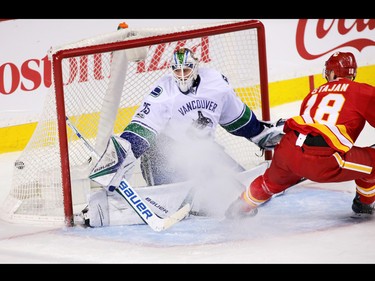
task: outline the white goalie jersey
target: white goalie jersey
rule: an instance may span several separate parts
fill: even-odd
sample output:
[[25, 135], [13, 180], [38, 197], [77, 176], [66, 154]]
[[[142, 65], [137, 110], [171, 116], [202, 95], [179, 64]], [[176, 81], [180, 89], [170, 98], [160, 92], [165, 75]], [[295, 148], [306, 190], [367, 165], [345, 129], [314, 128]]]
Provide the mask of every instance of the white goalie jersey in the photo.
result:
[[[213, 69], [205, 68], [199, 68], [198, 75], [189, 91], [183, 94], [171, 74], [164, 76], [157, 82], [144, 99], [120, 137], [130, 143], [132, 152], [136, 159], [141, 158], [140, 164], [143, 176], [148, 186], [158, 186], [176, 183], [199, 182], [200, 187], [211, 186], [212, 179], [217, 179], [226, 174], [243, 171], [243, 167], [237, 163], [218, 145], [213, 145], [217, 126], [219, 125], [232, 134], [250, 139], [253, 135], [258, 135], [264, 128], [249, 107], [238, 97], [225, 76]], [[168, 204], [168, 209], [173, 209], [179, 206], [182, 202], [173, 207]], [[98, 177], [102, 176], [103, 172], [98, 172]], [[185, 191], [190, 189], [186, 187], [181, 190]], [[213, 186], [219, 186], [216, 182]], [[179, 200], [171, 200], [176, 203]], [[90, 205], [96, 204], [90, 201]], [[117, 206], [116, 212], [120, 210]]]
[[180, 141], [184, 141], [190, 138], [205, 136], [213, 137], [218, 124], [223, 125], [229, 124], [236, 120], [240, 119], [246, 112], [246, 105], [238, 98], [225, 77], [214, 69], [200, 68], [198, 74], [198, 78], [193, 86], [192, 90], [187, 94], [181, 93], [176, 85], [172, 75], [167, 75], [158, 81], [155, 87], [145, 99], [134, 115], [132, 122], [136, 122], [147, 128], [157, 134], [162, 133], [175, 140]]

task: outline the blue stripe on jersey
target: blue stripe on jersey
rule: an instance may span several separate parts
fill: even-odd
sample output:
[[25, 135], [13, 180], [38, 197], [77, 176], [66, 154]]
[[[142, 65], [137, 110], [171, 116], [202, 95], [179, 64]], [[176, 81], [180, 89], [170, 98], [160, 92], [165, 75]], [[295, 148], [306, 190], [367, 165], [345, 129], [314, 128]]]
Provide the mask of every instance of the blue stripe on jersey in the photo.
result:
[[136, 158], [138, 158], [150, 147], [151, 143], [155, 142], [156, 134], [156, 133], [139, 123], [133, 122], [131, 122], [125, 129], [121, 136], [123, 138], [130, 142], [133, 153]]
[[225, 130], [234, 135], [238, 136], [242, 136], [249, 139], [257, 135], [263, 130], [263, 126], [261, 125], [254, 112], [252, 112], [250, 108], [246, 105], [245, 105], [244, 109], [240, 116], [236, 119], [229, 123], [222, 125], [221, 125]]

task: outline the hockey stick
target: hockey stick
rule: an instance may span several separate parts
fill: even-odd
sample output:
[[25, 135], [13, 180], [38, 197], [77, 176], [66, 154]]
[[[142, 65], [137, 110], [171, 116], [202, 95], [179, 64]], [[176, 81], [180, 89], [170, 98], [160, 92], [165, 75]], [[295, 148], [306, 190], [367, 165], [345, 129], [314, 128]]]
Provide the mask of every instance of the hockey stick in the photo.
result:
[[124, 198], [137, 213], [142, 220], [147, 224], [155, 231], [160, 231], [165, 230], [186, 217], [189, 213], [191, 209], [190, 203], [186, 204], [176, 212], [170, 216], [165, 218], [162, 218], [153, 212], [143, 200], [129, 184], [124, 177], [121, 179], [119, 186], [114, 190]]
[[77, 137], [81, 139], [84, 143], [86, 147], [90, 150], [91, 153], [93, 153], [97, 160], [101, 157], [100, 156], [89, 143], [81, 134], [75, 126], [71, 123], [69, 118], [66, 115], [66, 122], [69, 127], [73, 130]]
[[[147, 204], [138, 194], [125, 178], [122, 178], [120, 182], [118, 187], [115, 188], [115, 191], [122, 196], [135, 211], [144, 222], [148, 225], [155, 231], [161, 231], [165, 230], [169, 228], [186, 217], [189, 213], [191, 209], [191, 204], [187, 203], [176, 212], [170, 216], [163, 218], [159, 216], [149, 208]], [[92, 152], [97, 159], [99, 159], [99, 155], [95, 150], [89, 143], [80, 133], [76, 127], [72, 124], [66, 115], [66, 123], [74, 132], [84, 143], [88, 149]]]

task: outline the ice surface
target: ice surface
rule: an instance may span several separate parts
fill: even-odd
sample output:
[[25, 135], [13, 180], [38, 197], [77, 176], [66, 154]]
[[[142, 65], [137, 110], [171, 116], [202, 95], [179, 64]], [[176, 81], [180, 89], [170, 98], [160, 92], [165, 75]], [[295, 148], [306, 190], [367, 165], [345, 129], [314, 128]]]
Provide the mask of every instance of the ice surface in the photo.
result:
[[[192, 217], [180, 222], [164, 232], [154, 232], [146, 225], [109, 227], [105, 228], [85, 228], [78, 226], [70, 228], [46, 227], [8, 223], [0, 220], [0, 263], [105, 263], [152, 264], [156, 263], [181, 264], [216, 264], [233, 263], [250, 264], [290, 263], [294, 264], [309, 263], [375, 263], [375, 221], [361, 221], [350, 218], [351, 210], [351, 202], [354, 196], [355, 187], [353, 182], [322, 184], [306, 181], [290, 189], [284, 194], [275, 198], [260, 209], [257, 216], [239, 221], [225, 221], [221, 215], [212, 218]], [[18, 153], [0, 154], [0, 174], [1, 180], [0, 199], [2, 203], [9, 190], [13, 165]], [[292, 103], [278, 108], [273, 118], [285, 117], [297, 114], [299, 103]], [[367, 126], [357, 143], [361, 145], [369, 145], [374, 136], [372, 128]]]

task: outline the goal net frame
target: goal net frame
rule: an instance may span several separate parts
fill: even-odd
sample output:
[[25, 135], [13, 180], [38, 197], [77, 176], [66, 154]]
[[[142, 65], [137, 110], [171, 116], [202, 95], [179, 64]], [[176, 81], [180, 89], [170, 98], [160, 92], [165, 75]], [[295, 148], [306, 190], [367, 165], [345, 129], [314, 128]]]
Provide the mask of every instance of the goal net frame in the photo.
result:
[[[121, 52], [127, 52], [127, 60], [138, 63], [145, 59], [145, 52], [151, 46], [176, 42], [180, 43], [199, 38], [218, 36], [251, 30], [255, 36], [258, 61], [254, 62], [257, 67], [255, 76], [259, 76], [257, 88], [261, 105], [257, 117], [263, 120], [270, 120], [270, 112], [268, 92], [268, 82], [265, 31], [264, 26], [260, 20], [245, 20], [241, 21], [220, 22], [212, 24], [204, 24], [193, 26], [170, 28], [168, 32], [164, 29], [147, 29], [146, 35], [142, 35], [142, 29], [119, 30], [113, 33], [84, 40], [51, 49], [49, 53], [52, 64], [52, 82], [51, 91], [55, 98], [56, 120], [49, 120], [57, 123], [57, 144], [61, 170], [57, 172], [61, 178], [61, 184], [52, 184], [55, 189], [61, 188], [61, 193], [57, 196], [62, 200], [63, 220], [59, 214], [51, 220], [58, 223], [62, 222], [67, 226], [75, 225], [74, 220], [73, 199], [72, 168], [71, 163], [72, 159], [69, 153], [70, 146], [69, 141], [72, 137], [68, 130], [66, 118], [67, 114], [66, 107], [66, 92], [65, 87], [67, 83], [64, 79], [64, 69], [63, 62], [70, 59], [83, 58], [97, 54], [110, 53], [114, 55]], [[18, 216], [17, 210], [29, 196], [25, 195], [21, 198], [15, 194], [15, 189], [27, 189], [27, 184], [19, 184], [15, 179], [10, 193], [5, 203], [5, 219], [17, 222], [50, 222], [49, 214], [43, 213], [30, 216], [26, 213]], [[101, 146], [95, 145], [99, 152], [102, 152], [110, 134], [114, 131], [113, 124], [105, 127], [105, 131]], [[263, 160], [270, 160], [273, 152], [265, 151]], [[17, 175], [13, 178], [19, 178], [20, 168], [19, 165], [13, 169]], [[83, 191], [87, 193], [87, 181], [83, 180], [84, 184]], [[23, 162], [26, 157], [21, 155], [21, 163], [27, 166], [27, 161]], [[29, 143], [25, 150], [32, 149], [33, 145]], [[108, 117], [113, 121], [116, 115]], [[37, 125], [36, 132], [41, 125], [41, 124]], [[51, 199], [43, 198], [44, 202]], [[255, 145], [248, 141], [248, 145]], [[97, 130], [99, 134], [103, 130]], [[82, 204], [86, 203], [84, 198]], [[125, 66], [125, 76], [127, 70]], [[111, 70], [111, 75], [115, 74]], [[247, 104], [252, 109], [252, 105]], [[245, 46], [246, 42], [241, 43]]]

